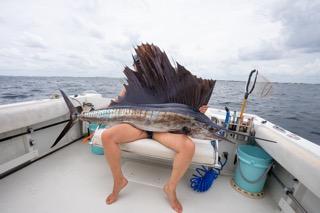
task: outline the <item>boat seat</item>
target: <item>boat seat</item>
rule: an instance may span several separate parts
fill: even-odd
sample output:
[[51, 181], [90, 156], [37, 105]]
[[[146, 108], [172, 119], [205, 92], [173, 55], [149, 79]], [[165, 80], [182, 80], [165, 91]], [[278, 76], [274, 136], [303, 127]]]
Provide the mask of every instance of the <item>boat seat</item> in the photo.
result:
[[[151, 139], [141, 139], [130, 143], [120, 144], [120, 147], [122, 151], [128, 152], [150, 157], [164, 159], [173, 160], [175, 153], [174, 151], [168, 148], [156, 141]], [[209, 140], [203, 140], [195, 139], [191, 138], [195, 144], [195, 153], [192, 160], [192, 164], [198, 164], [211, 166], [216, 168], [220, 166], [217, 161], [218, 154], [217, 149], [214, 149], [214, 147]], [[102, 147], [102, 143], [101, 136], [103, 129], [98, 129], [95, 133], [92, 139], [93, 146], [94, 145]]]

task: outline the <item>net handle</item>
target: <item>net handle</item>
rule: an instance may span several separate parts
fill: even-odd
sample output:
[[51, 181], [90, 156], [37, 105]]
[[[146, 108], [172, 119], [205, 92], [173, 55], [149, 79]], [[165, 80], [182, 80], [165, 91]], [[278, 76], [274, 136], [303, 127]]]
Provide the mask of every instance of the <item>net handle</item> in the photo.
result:
[[[250, 72], [246, 86], [246, 92], [245, 97], [246, 95], [245, 99], [247, 99], [249, 95], [250, 94], [252, 93], [255, 87], [257, 79], [258, 74], [258, 70], [255, 69]], [[249, 87], [251, 80], [252, 77], [254, 73], [256, 73], [255, 76], [253, 84], [249, 92]]]
[[[258, 74], [258, 70], [255, 69], [250, 72], [246, 86], [246, 89], [244, 99], [241, 106], [240, 119], [240, 124], [242, 123], [243, 119], [243, 115], [246, 107], [247, 101], [249, 94], [251, 94], [255, 87]], [[249, 87], [251, 80], [251, 79], [254, 73], [255, 73], [255, 76], [254, 81], [252, 86], [249, 91]]]

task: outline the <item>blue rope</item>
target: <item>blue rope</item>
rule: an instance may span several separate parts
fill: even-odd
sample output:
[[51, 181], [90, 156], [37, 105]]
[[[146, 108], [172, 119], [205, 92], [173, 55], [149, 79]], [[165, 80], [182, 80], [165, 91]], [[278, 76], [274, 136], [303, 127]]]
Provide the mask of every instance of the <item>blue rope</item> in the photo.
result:
[[220, 175], [220, 171], [222, 170], [225, 165], [227, 161], [227, 157], [224, 162], [225, 163], [221, 163], [221, 161], [219, 158], [219, 162], [221, 166], [221, 169], [219, 169], [211, 167], [206, 167], [202, 165], [201, 168], [196, 168], [196, 170], [195, 170], [197, 174], [193, 174], [191, 179], [190, 180], [190, 185], [193, 190], [199, 192], [204, 192], [208, 190], [212, 185], [216, 178]]

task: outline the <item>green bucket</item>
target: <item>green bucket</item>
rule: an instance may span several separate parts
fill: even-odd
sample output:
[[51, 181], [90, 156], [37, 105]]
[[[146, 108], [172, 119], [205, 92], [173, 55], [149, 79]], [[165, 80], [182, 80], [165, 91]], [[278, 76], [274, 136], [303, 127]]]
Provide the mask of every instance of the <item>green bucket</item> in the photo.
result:
[[268, 171], [269, 171], [272, 165], [272, 157], [261, 148], [257, 146], [247, 145], [239, 145], [237, 150], [238, 158], [238, 162], [237, 167], [234, 174], [234, 181], [238, 187], [248, 192], [254, 193], [258, 193], [262, 192], [264, 186], [266, 181]]

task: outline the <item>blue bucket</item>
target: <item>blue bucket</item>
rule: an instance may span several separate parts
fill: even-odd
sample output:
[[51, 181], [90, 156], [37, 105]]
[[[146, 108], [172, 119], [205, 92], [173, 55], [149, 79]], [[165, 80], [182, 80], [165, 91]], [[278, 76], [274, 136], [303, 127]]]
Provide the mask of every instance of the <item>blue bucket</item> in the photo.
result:
[[262, 192], [267, 176], [267, 174], [270, 169], [272, 165], [272, 157], [261, 148], [257, 146], [247, 145], [239, 145], [237, 150], [238, 158], [238, 164], [234, 176], [234, 180], [236, 184], [242, 189], [248, 192], [254, 193], [258, 193]]
[[106, 125], [94, 123], [90, 123], [88, 129], [89, 127], [89, 131], [92, 133], [93, 132], [99, 127], [99, 129], [107, 127], [106, 126]]
[[96, 146], [92, 144], [91, 145], [91, 151], [93, 154], [100, 155], [104, 155], [104, 149], [102, 147]]
[[[90, 147], [91, 147], [91, 151], [93, 154], [100, 155], [104, 155], [104, 149], [102, 147], [91, 144]], [[106, 125], [94, 123], [90, 123], [89, 126], [89, 131], [93, 133], [94, 132], [98, 129], [101, 129], [106, 128]]]

